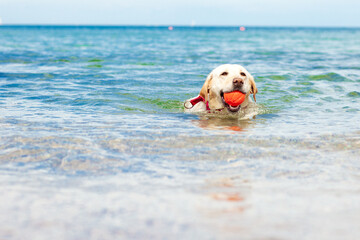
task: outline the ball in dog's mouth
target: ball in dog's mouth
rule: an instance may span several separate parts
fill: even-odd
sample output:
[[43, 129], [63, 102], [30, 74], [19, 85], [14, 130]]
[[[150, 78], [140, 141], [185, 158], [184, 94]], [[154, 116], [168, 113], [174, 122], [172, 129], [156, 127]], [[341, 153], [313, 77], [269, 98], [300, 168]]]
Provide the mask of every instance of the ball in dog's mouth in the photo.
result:
[[227, 109], [232, 112], [236, 112], [240, 110], [241, 106], [241, 105], [244, 101], [246, 96], [247, 95], [242, 92], [237, 90], [236, 91], [228, 92], [227, 93], [221, 92], [221, 97], [224, 104]]

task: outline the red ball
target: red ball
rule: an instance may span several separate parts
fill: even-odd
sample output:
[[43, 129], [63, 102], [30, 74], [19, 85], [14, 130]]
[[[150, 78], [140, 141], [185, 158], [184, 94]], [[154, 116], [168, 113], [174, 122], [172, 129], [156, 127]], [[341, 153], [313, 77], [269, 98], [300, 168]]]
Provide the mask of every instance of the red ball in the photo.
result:
[[235, 107], [238, 106], [244, 102], [246, 96], [247, 95], [239, 91], [232, 91], [234, 92], [224, 93], [224, 101], [231, 106]]

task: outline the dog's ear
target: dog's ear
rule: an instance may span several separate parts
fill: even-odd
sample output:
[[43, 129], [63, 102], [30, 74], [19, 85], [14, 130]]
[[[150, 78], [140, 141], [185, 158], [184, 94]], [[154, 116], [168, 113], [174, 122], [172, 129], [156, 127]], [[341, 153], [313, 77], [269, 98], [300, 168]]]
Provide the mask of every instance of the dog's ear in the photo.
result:
[[199, 95], [203, 97], [205, 100], [205, 102], [208, 102], [209, 101], [208, 97], [211, 86], [211, 84], [213, 76], [211, 72], [207, 77], [207, 78], [203, 86], [202, 87]]
[[253, 76], [250, 76], [250, 83], [251, 89], [250, 93], [253, 94], [254, 101], [256, 102], [256, 95], [258, 92]]

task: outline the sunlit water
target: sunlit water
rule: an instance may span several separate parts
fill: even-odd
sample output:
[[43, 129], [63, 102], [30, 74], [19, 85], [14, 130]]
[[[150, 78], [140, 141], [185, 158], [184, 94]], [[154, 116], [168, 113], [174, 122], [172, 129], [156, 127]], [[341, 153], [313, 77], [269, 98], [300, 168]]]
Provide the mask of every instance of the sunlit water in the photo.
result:
[[[11, 27], [1, 26], [0, 32], [0, 239], [360, 239], [360, 29], [253, 28], [242, 32], [235, 28], [176, 28], [169, 32], [167, 28], [73, 27]], [[224, 63], [237, 63], [245, 66], [255, 78], [259, 92], [256, 97], [259, 114], [254, 119], [242, 120], [213, 116], [202, 116], [183, 113], [183, 101], [197, 95], [208, 73], [215, 67]]]

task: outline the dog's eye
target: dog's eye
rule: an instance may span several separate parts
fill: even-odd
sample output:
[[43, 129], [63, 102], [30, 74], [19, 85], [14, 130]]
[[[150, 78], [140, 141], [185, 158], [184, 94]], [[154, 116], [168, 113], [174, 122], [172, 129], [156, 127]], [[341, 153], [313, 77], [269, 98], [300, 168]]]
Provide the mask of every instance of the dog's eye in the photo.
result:
[[225, 72], [221, 73], [221, 76], [227, 76], [228, 74], [228, 72]]
[[240, 74], [241, 76], [245, 76], [247, 75], [243, 72], [241, 72]]

